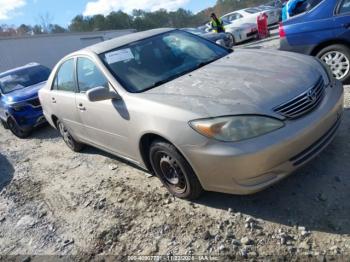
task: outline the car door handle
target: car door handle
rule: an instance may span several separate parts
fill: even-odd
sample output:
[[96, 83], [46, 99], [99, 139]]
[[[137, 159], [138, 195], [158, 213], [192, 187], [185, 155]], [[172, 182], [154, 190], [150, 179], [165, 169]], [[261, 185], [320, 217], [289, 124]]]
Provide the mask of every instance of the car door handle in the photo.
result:
[[81, 102], [79, 105], [78, 103], [78, 109], [81, 111], [85, 111], [86, 109]]
[[56, 99], [53, 97], [52, 98], [52, 103], [57, 103]]

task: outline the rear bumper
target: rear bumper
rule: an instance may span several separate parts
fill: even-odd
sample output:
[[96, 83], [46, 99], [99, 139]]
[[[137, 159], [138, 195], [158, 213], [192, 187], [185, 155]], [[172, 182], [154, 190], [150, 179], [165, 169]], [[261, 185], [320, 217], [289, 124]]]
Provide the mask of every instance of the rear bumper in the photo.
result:
[[181, 148], [190, 162], [200, 181], [204, 189], [210, 191], [214, 191], [237, 194], [251, 194], [260, 191], [284, 178], [317, 156], [333, 139], [340, 124], [343, 110], [343, 86], [338, 82], [334, 88], [327, 87], [327, 94], [320, 106], [314, 111], [300, 119], [291, 121], [285, 121], [285, 127], [269, 134], [253, 139], [236, 143], [226, 143], [211, 141], [204, 145], [200, 146], [186, 146]]
[[288, 41], [286, 37], [282, 37], [284, 38], [280, 38], [280, 50], [282, 51], [286, 51], [299, 53], [307, 55], [311, 55], [314, 46], [308, 45], [291, 45]]

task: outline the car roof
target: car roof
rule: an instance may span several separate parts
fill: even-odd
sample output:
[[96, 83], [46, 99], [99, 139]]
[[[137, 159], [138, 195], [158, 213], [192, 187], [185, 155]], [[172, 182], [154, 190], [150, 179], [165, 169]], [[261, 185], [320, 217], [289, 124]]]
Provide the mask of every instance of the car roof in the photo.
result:
[[99, 43], [85, 48], [82, 50], [85, 50], [93, 52], [97, 54], [100, 54], [108, 51], [114, 49], [124, 46], [131, 43], [135, 42], [154, 36], [175, 30], [174, 28], [160, 28], [158, 29], [154, 29], [135, 33], [129, 34]]
[[33, 67], [41, 65], [39, 63], [33, 62], [31, 63], [29, 63], [23, 66], [22, 66], [15, 68], [2, 72], [0, 72], [0, 77], [14, 72], [24, 69]]

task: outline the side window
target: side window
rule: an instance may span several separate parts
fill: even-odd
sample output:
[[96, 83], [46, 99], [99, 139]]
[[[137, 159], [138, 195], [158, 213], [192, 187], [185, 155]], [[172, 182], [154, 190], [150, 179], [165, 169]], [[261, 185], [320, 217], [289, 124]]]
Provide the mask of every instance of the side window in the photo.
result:
[[235, 13], [231, 15], [229, 19], [231, 21], [233, 21], [239, 19], [243, 17], [242, 15], [238, 13]]
[[77, 72], [78, 84], [80, 92], [86, 92], [91, 89], [97, 87], [101, 86], [108, 87], [108, 81], [106, 78], [97, 67], [90, 59], [86, 58], [78, 58], [77, 67]]
[[343, 1], [340, 6], [339, 10], [339, 14], [348, 13], [350, 12], [350, 0], [343, 0]]
[[74, 67], [74, 59], [70, 59], [63, 63], [59, 69], [57, 73], [54, 81], [53, 88], [55, 90], [66, 91], [71, 92], [75, 92], [75, 88]]

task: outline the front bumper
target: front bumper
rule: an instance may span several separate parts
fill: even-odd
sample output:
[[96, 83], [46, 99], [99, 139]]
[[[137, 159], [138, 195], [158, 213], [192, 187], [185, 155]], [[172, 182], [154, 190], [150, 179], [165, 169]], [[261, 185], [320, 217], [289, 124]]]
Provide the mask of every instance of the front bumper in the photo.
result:
[[25, 131], [29, 131], [38, 126], [43, 124], [47, 121], [46, 120], [43, 114], [41, 107], [39, 108], [29, 108], [25, 110], [17, 112], [18, 111], [10, 110], [9, 114], [15, 121], [21, 129]]
[[251, 194], [260, 191], [284, 178], [317, 156], [333, 139], [340, 124], [343, 110], [344, 97], [343, 88], [340, 82], [336, 82], [333, 87], [327, 87], [325, 98], [317, 109], [300, 119], [285, 121], [285, 127], [260, 137], [236, 143], [226, 143], [215, 141], [208, 141], [205, 145], [197, 146], [183, 146], [181, 150], [190, 162], [202, 185], [205, 190], [237, 194]]

